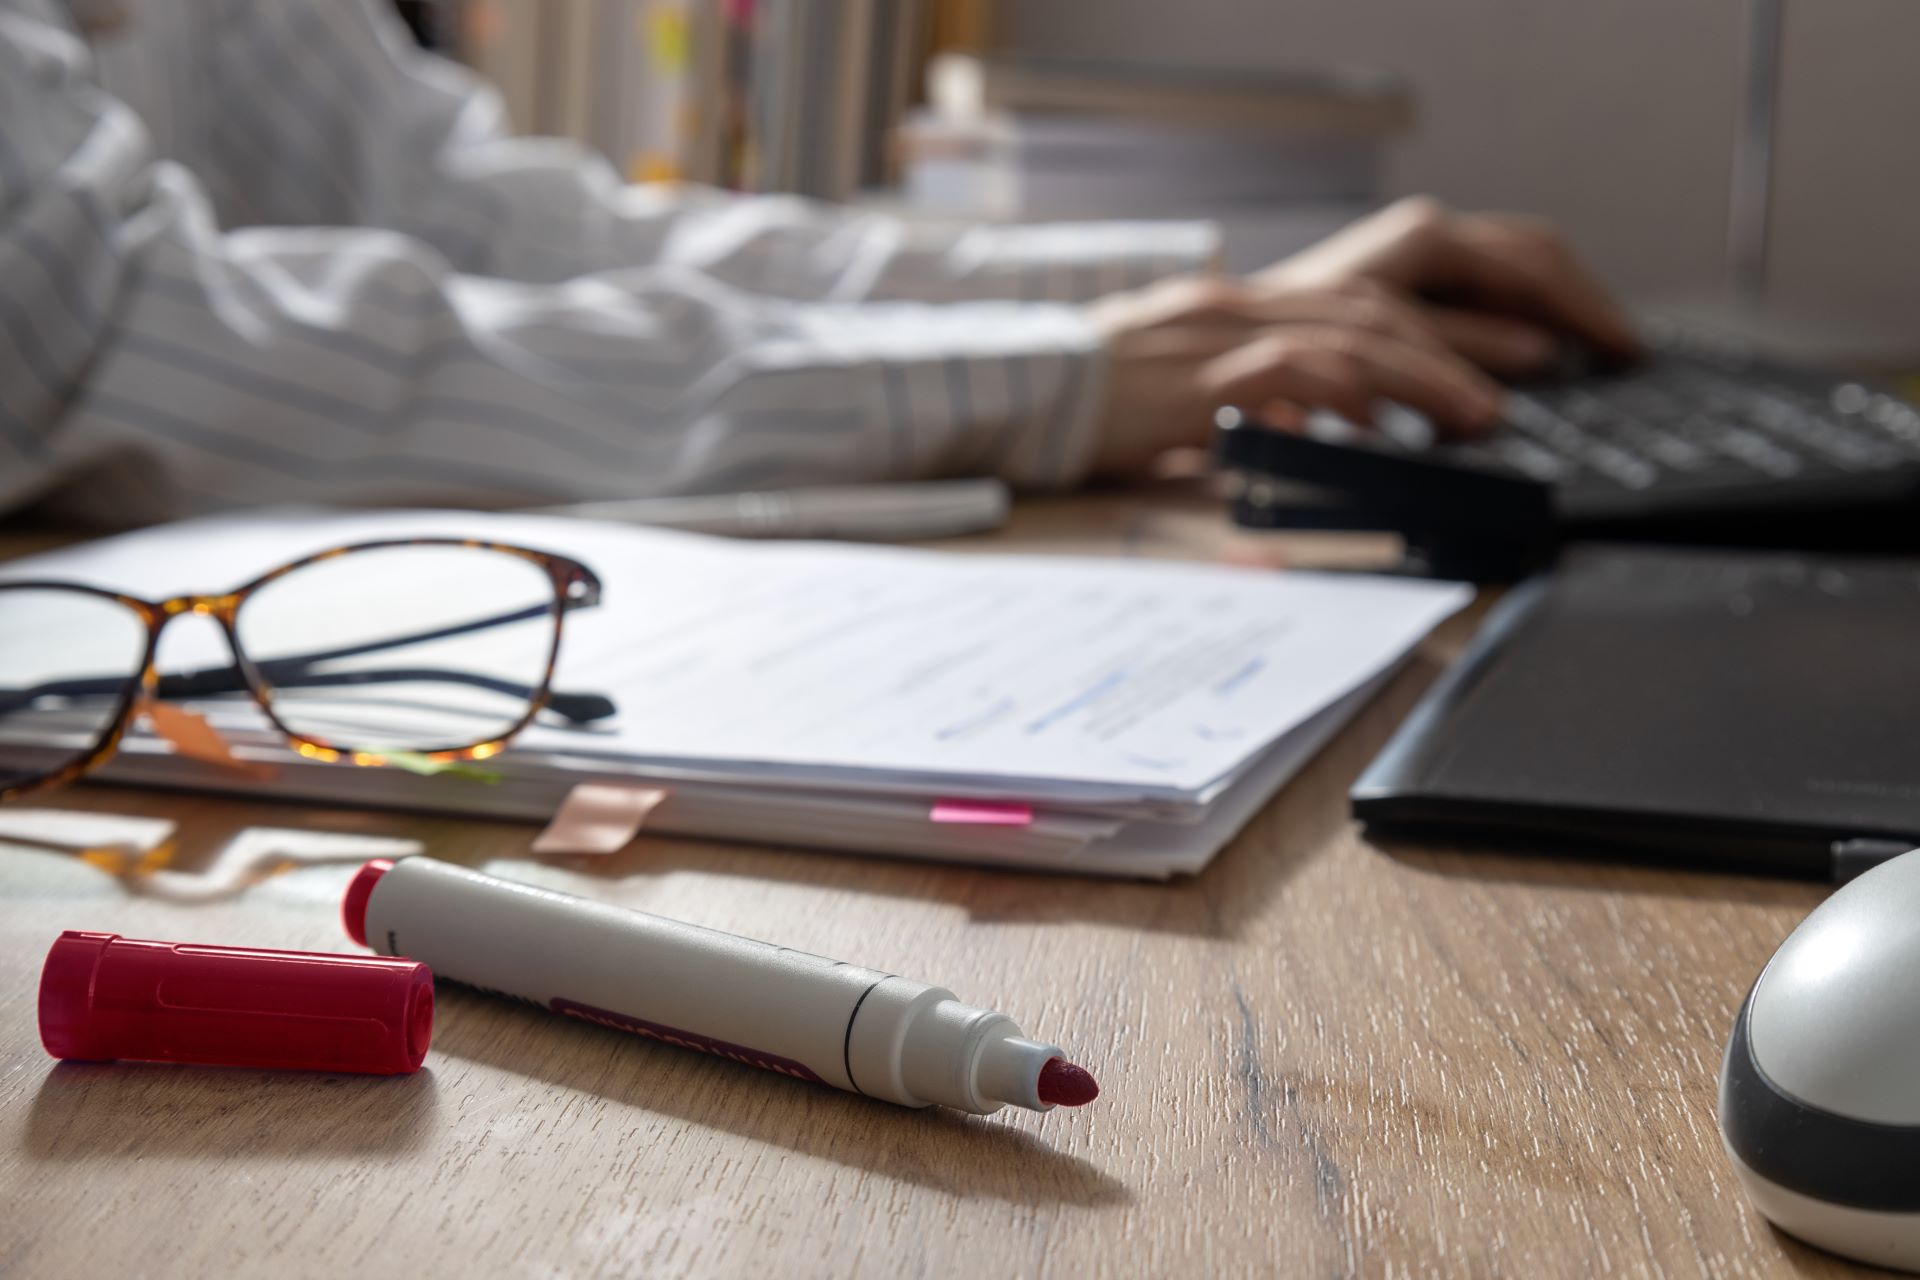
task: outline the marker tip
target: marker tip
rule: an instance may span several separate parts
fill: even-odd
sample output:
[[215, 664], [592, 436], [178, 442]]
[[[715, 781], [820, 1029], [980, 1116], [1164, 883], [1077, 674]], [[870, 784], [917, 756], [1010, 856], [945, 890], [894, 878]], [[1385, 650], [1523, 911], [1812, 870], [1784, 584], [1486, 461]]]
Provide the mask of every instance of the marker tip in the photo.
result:
[[1080, 1106], [1092, 1101], [1099, 1095], [1099, 1087], [1093, 1076], [1086, 1070], [1061, 1058], [1052, 1058], [1045, 1063], [1038, 1077], [1037, 1092], [1041, 1101], [1049, 1105]]

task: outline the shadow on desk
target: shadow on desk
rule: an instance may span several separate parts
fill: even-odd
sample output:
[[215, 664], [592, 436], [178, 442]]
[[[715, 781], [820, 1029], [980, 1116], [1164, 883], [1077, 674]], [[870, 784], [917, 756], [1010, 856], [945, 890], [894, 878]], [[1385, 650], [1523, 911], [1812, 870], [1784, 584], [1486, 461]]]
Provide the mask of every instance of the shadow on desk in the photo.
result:
[[1831, 882], [1796, 877], [1755, 875], [1743, 871], [1716, 869], [1657, 855], [1609, 851], [1478, 846], [1469, 849], [1396, 837], [1375, 841], [1375, 852], [1414, 873], [1493, 884], [1630, 896], [1712, 901], [1807, 911], [1833, 891]]
[[33, 1098], [26, 1124], [26, 1147], [33, 1156], [46, 1159], [135, 1158], [153, 1155], [397, 1154], [425, 1146], [439, 1124], [437, 1087], [430, 1068], [407, 1076], [373, 1077], [156, 1064], [59, 1062], [50, 1069]]
[[438, 1019], [433, 1051], [674, 1119], [950, 1194], [1030, 1204], [1119, 1205], [1133, 1200], [1131, 1189], [1085, 1160], [1053, 1150], [1043, 1139], [994, 1119], [969, 1116], [939, 1108], [911, 1109], [725, 1062], [441, 983], [437, 991]]

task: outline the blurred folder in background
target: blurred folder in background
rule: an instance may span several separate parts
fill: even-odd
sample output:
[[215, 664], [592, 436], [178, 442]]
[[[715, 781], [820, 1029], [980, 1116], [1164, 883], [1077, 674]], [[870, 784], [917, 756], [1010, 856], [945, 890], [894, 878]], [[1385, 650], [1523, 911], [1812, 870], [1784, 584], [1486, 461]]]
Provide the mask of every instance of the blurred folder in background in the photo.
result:
[[673, 180], [686, 174], [705, 135], [692, 92], [690, 5], [668, 0], [464, 0], [457, 54], [500, 89], [512, 128], [522, 134], [573, 138], [600, 151], [628, 178], [639, 181]]
[[931, 106], [908, 121], [900, 136], [909, 206], [932, 213], [1035, 221], [1109, 217], [1208, 218], [1223, 225], [1230, 268], [1253, 269], [1306, 245], [1372, 208], [1380, 199], [1386, 146], [1412, 126], [1414, 111], [1407, 93], [1390, 77], [1350, 71], [1235, 72], [998, 56], [985, 58], [938, 58], [929, 79]]

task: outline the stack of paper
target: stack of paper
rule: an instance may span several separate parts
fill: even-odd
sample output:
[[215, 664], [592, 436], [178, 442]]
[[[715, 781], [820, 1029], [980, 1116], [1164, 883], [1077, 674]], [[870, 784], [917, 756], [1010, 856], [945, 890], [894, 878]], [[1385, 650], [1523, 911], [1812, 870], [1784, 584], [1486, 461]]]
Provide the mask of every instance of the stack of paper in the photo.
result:
[[[149, 598], [227, 590], [271, 567], [332, 546], [391, 536], [472, 536], [564, 553], [592, 566], [605, 582], [603, 603], [569, 614], [556, 688], [607, 694], [619, 714], [588, 727], [540, 722], [487, 764], [498, 782], [319, 763], [294, 755], [242, 697], [195, 702], [246, 759], [278, 764], [276, 777], [256, 782], [171, 754], [163, 741], [134, 733], [105, 775], [150, 784], [250, 789], [295, 798], [545, 819], [578, 782], [621, 782], [667, 789], [647, 829], [752, 841], [1153, 878], [1200, 869], [1311, 755], [1430, 628], [1465, 602], [1467, 588], [1449, 584], [1083, 558], [966, 555], [828, 544], [748, 543], [560, 518], [443, 512], [327, 513], [285, 511], [175, 524], [8, 564], [2, 577], [74, 579]], [[162, 648], [163, 670], [225, 665], [230, 660], [213, 625], [186, 617]]]

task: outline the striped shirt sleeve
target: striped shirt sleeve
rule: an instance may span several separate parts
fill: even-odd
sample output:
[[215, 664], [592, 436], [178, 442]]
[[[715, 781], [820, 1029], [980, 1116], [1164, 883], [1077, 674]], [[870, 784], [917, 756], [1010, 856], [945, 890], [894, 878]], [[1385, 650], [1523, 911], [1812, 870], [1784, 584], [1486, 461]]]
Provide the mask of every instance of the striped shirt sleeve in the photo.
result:
[[204, 33], [209, 80], [221, 100], [248, 108], [210, 112], [193, 145], [215, 196], [239, 202], [231, 221], [372, 225], [397, 230], [431, 243], [462, 271], [530, 282], [554, 282], [589, 273], [644, 264], [686, 266], [744, 291], [814, 301], [894, 300], [952, 302], [986, 299], [1079, 302], [1209, 264], [1218, 252], [1216, 231], [1203, 223], [1113, 223], [1023, 227], [917, 225], [894, 217], [790, 198], [747, 197], [699, 188], [626, 185], [600, 156], [568, 141], [508, 137], [499, 96], [463, 68], [416, 49], [386, 4], [370, 0], [142, 0], [154, 25], [190, 22]]
[[1104, 365], [1099, 342], [1078, 307], [1045, 303], [769, 296], [669, 255], [649, 263], [586, 271], [555, 280], [491, 278], [461, 272], [422, 235], [362, 226], [221, 228], [207, 185], [183, 164], [158, 158], [143, 120], [96, 83], [86, 48], [42, 0], [0, 0], [0, 475], [0, 508], [44, 497], [80, 516], [117, 524], [260, 502], [505, 504], [958, 474], [1000, 474], [1029, 487], [1070, 483], [1086, 469]]

